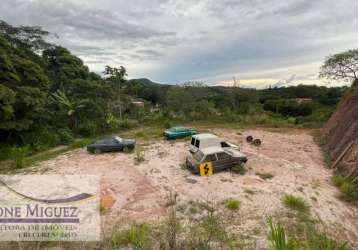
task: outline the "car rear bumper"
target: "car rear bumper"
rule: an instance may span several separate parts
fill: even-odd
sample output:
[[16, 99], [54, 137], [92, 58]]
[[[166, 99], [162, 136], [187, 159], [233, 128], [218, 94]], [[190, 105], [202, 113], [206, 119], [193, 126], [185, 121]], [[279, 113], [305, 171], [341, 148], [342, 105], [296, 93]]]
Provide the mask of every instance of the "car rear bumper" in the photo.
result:
[[196, 165], [191, 163], [188, 159], [186, 159], [186, 163], [185, 164], [187, 169], [191, 172], [196, 174], [199, 173], [199, 169]]

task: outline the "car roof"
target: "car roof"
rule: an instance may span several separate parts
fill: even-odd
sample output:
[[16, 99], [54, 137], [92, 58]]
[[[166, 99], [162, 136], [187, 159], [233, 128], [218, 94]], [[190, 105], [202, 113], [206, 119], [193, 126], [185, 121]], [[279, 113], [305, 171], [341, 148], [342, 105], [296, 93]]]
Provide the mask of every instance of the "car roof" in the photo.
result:
[[193, 137], [200, 140], [205, 139], [217, 138], [219, 137], [213, 134], [207, 133], [201, 133], [203, 134], [198, 134], [191, 136]]
[[221, 147], [217, 146], [212, 146], [214, 147], [209, 147], [201, 149], [201, 152], [205, 154], [204, 155], [212, 154], [217, 153], [224, 152], [224, 151]]

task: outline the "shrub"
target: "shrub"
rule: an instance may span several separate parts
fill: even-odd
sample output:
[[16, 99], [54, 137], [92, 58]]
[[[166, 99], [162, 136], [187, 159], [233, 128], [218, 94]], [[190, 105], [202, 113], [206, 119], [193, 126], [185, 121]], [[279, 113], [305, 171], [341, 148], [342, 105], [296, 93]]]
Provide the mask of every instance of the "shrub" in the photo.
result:
[[70, 144], [69, 147], [71, 149], [81, 148], [86, 146], [91, 143], [92, 143], [92, 139], [86, 138], [82, 138], [84, 139], [79, 139]]
[[133, 225], [127, 230], [122, 231], [114, 233], [112, 237], [112, 242], [115, 247], [121, 247], [130, 245], [135, 249], [143, 249], [148, 239], [151, 229], [149, 225], [147, 224], [142, 224], [138, 225]]
[[291, 209], [299, 211], [303, 211], [303, 212], [308, 210], [308, 206], [307, 205], [303, 199], [303, 198], [292, 195], [286, 194], [283, 198], [283, 204], [287, 207]]
[[339, 187], [343, 185], [346, 181], [344, 177], [340, 175], [336, 175], [332, 177], [332, 180], [337, 187]]
[[146, 136], [146, 134], [142, 131], [138, 131], [133, 135], [137, 138], [145, 138]]
[[271, 217], [269, 220], [270, 233], [270, 237], [269, 239], [271, 243], [271, 249], [274, 250], [292, 250], [299, 249], [296, 245], [294, 241], [288, 238], [284, 229], [282, 225], [278, 223], [277, 224], [273, 223]]
[[97, 127], [95, 123], [89, 121], [85, 121], [79, 125], [77, 131], [78, 134], [83, 136], [88, 137], [95, 135], [97, 131]]
[[59, 129], [58, 134], [60, 141], [62, 144], [67, 145], [73, 142], [74, 141], [74, 137], [73, 133], [70, 129], [66, 127], [66, 128]]
[[135, 127], [138, 125], [136, 121], [127, 119], [122, 119], [124, 120], [120, 120], [118, 126], [123, 129], [127, 129]]
[[144, 151], [142, 147], [138, 145], [139, 146], [136, 146], [134, 153], [134, 159], [136, 163], [137, 164], [138, 164], [144, 161], [145, 160], [144, 155]]
[[11, 154], [11, 158], [15, 161], [15, 164], [16, 168], [22, 168], [24, 166], [25, 158], [29, 150], [28, 151], [28, 147], [15, 147], [11, 149], [10, 154]]
[[114, 116], [110, 113], [108, 114], [107, 114], [105, 122], [106, 122], [106, 125], [109, 130], [115, 130], [119, 128], [120, 123], [119, 119]]
[[244, 175], [247, 171], [247, 169], [243, 166], [245, 165], [240, 164], [242, 165], [238, 165], [231, 168], [232, 172], [242, 175]]
[[240, 208], [240, 204], [241, 204], [239, 200], [235, 199], [230, 199], [226, 200], [225, 204], [226, 208], [230, 209], [231, 210], [238, 210]]
[[261, 173], [257, 172], [256, 175], [257, 175], [262, 179], [266, 180], [267, 179], [272, 179], [274, 176], [270, 173]]
[[342, 176], [338, 175], [332, 177], [332, 180], [337, 187], [339, 188], [343, 195], [342, 196], [343, 199], [347, 201], [354, 201], [352, 202], [358, 201], [358, 189], [350, 179], [347, 179]]

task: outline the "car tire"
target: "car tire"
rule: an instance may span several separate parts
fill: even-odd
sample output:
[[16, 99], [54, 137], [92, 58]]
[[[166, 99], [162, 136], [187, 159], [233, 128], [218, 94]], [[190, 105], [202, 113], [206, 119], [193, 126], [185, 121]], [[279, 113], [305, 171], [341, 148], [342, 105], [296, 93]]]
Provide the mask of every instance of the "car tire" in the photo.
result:
[[261, 140], [259, 139], [255, 139], [253, 142], [254, 145], [256, 146], [260, 146], [261, 144]]
[[250, 143], [253, 141], [253, 137], [251, 135], [246, 137], [246, 141]]
[[132, 151], [133, 149], [133, 147], [129, 146], [124, 146], [123, 151], [123, 152], [128, 153]]
[[100, 154], [102, 151], [100, 149], [96, 149], [92, 152], [94, 152], [94, 154]]

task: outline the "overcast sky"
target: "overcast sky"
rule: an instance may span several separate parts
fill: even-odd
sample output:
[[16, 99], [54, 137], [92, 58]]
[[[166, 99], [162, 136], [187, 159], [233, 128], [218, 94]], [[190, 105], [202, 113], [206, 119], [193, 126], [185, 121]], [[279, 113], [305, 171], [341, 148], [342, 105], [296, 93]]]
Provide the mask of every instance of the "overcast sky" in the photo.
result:
[[102, 72], [105, 65], [118, 66], [122, 65], [126, 67], [130, 78], [147, 77], [154, 81], [166, 83], [178, 83], [190, 80], [200, 80], [212, 83], [230, 84], [234, 76], [244, 85], [261, 87], [277, 83], [327, 83], [317, 80], [318, 69], [327, 55], [358, 47], [358, 1], [354, 0], [215, 0], [74, 0], [0, 0], [0, 18], [13, 25], [38, 25], [58, 35], [57, 43], [69, 49], [78, 56], [95, 72]]

